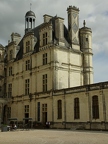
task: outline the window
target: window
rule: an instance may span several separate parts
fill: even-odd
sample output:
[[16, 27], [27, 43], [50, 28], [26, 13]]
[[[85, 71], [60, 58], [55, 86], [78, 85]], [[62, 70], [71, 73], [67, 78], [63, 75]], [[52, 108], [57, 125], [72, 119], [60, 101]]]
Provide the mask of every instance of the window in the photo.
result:
[[[24, 112], [24, 117], [27, 118], [29, 118], [29, 105], [25, 105], [24, 110], [25, 114]], [[27, 119], [25, 119], [25, 124], [28, 124], [29, 122], [29, 120]]]
[[43, 46], [47, 45], [47, 33], [44, 33], [43, 36]]
[[40, 121], [40, 102], [38, 102], [37, 105], [38, 109], [37, 110], [37, 120]]
[[46, 53], [44, 54], [43, 55], [43, 65], [47, 64], [47, 53]]
[[25, 105], [25, 113], [29, 113], [29, 105]]
[[99, 107], [98, 100], [98, 96], [93, 96], [92, 99], [92, 111], [93, 117], [94, 119], [98, 119], [99, 117]]
[[88, 38], [86, 38], [87, 43], [88, 42]]
[[7, 118], [11, 118], [11, 107], [7, 107]]
[[46, 74], [44, 75], [43, 76], [43, 92], [47, 91], [47, 74]]
[[27, 60], [25, 63], [25, 69], [26, 71], [30, 69], [30, 60]]
[[13, 75], [12, 74], [12, 67], [9, 67], [9, 76]]
[[26, 44], [26, 53], [30, 51], [30, 41], [27, 41]]
[[42, 112], [47, 112], [47, 104], [42, 104]]
[[57, 101], [58, 114], [58, 119], [61, 119], [62, 117], [62, 101], [60, 100]]
[[29, 88], [30, 84], [29, 83], [29, 79], [26, 79], [25, 82], [25, 95], [28, 95], [29, 93]]
[[8, 97], [9, 99], [12, 95], [12, 84], [8, 84]]
[[74, 119], [79, 119], [80, 117], [79, 102], [79, 98], [75, 98], [74, 101]]
[[13, 50], [10, 50], [9, 53], [9, 59], [11, 60], [13, 57]]

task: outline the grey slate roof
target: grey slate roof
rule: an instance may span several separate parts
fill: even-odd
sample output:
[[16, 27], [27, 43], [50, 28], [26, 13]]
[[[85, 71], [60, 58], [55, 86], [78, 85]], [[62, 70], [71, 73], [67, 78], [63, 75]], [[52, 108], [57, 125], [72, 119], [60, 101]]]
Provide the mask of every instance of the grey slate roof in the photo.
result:
[[[44, 23], [41, 24], [30, 31], [31, 32], [32, 31], [33, 32], [35, 37], [37, 38], [37, 42], [34, 48], [33, 54], [34, 53], [40, 52], [39, 51], [39, 31], [42, 25], [44, 25]], [[14, 61], [19, 60], [23, 58], [23, 37], [18, 46], [20, 46], [20, 49], [18, 53], [17, 52], [16, 60]], [[68, 30], [64, 24], [64, 41], [66, 44], [66, 46], [69, 46], [70, 45], [70, 41], [69, 37]], [[49, 23], [52, 23], [53, 31], [52, 36], [53, 44], [55, 40], [56, 42], [57, 40], [57, 39], [55, 35], [55, 20], [57, 17], [56, 15], [54, 18], [53, 16]]]

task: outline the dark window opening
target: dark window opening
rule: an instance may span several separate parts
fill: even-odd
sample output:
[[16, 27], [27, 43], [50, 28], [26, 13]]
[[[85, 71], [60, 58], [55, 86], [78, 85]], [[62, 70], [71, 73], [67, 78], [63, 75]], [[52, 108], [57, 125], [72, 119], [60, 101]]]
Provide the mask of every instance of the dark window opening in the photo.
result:
[[75, 98], [74, 101], [74, 119], [79, 119], [80, 118], [80, 114], [79, 103], [79, 98]]

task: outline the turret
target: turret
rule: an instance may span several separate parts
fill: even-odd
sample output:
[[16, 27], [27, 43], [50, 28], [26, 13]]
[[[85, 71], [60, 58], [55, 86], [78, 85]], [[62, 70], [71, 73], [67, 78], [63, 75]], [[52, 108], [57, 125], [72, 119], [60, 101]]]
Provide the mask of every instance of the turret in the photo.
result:
[[34, 12], [30, 10], [30, 11], [27, 12], [25, 16], [25, 33], [29, 32], [29, 31], [35, 27], [35, 19], [36, 17]]
[[85, 25], [80, 29], [80, 42], [81, 50], [83, 53], [83, 60], [82, 58], [83, 62], [82, 61], [83, 65], [83, 76], [84, 82], [83, 80], [84, 85], [88, 84], [92, 84], [93, 82], [93, 68], [92, 59], [93, 55], [92, 50], [92, 32], [91, 28], [86, 27], [85, 24], [86, 26], [85, 19], [83, 24]]

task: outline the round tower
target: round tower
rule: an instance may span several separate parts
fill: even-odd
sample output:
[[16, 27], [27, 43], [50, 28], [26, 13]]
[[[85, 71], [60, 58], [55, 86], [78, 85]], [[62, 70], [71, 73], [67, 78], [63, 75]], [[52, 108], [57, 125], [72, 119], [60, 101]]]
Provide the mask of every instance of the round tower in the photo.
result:
[[91, 28], [86, 27], [85, 24], [86, 26], [85, 19], [83, 25], [84, 25], [80, 30], [80, 41], [81, 51], [83, 52], [82, 57], [83, 73], [83, 84], [85, 85], [94, 83], [93, 82], [93, 68], [92, 59], [93, 55], [92, 50], [92, 32]]
[[36, 17], [34, 12], [30, 10], [30, 11], [27, 12], [25, 16], [25, 33], [26, 33], [35, 27], [35, 21]]

